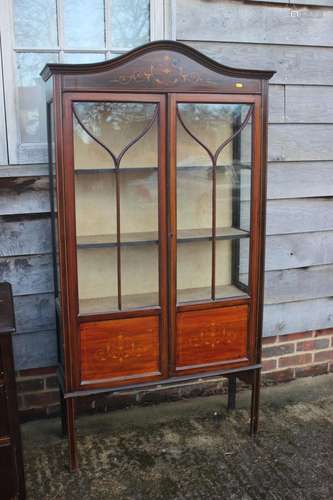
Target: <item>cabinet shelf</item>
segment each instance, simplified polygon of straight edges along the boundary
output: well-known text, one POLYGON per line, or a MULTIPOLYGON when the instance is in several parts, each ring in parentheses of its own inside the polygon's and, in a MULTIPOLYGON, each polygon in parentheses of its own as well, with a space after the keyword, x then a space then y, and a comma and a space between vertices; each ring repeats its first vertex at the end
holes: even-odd
MULTIPOLYGON (((81 168, 75 169, 75 173, 79 175, 94 174, 113 173, 117 172, 115 168, 81 168)), ((120 173, 135 173, 133 172, 141 173, 150 172, 158 170, 158 167, 120 167, 119 170, 120 173)), ((251 170, 251 163, 242 163, 236 162, 231 164, 225 165, 218 165, 216 170, 226 170, 234 168, 251 170)), ((193 165, 186 166, 182 166, 177 166, 177 170, 208 169, 212 169, 212 166, 208 165, 204 166, 204 165, 191 166, 193 165)))
MULTIPOLYGON (((117 234, 109 234, 107 235, 99 235, 77 236, 77 246, 79 249, 100 248, 109 248, 117 246, 117 234)), ((158 231, 154 231, 150 232, 123 233, 120 246, 135 245, 154 244, 158 243, 158 231)), ((177 231, 177 242, 188 242, 200 240, 206 240, 210 241, 212 238, 212 228, 196 228, 192 229, 182 229, 177 231)), ((249 236, 249 232, 237 228, 229 227, 221 227, 216 229, 216 240, 227 240, 245 238, 249 236)))
MULTIPOLYGON (((211 288, 209 287, 199 287, 201 288, 181 289, 177 289, 177 303, 182 303, 204 301, 210 300, 211 288)), ((223 285, 216 287, 215 292, 216 300, 223 299, 231 297, 246 297, 248 294, 241 290, 234 285, 223 285)))
MULTIPOLYGON (((231 164, 221 165, 217 165, 216 167, 218 171, 221 171, 230 169, 235 168, 242 169, 251 170, 251 163, 245 163, 235 162, 231 164)), ((189 169, 193 170, 198 169, 211 169, 214 168, 210 165, 205 165, 207 166, 201 165, 196 166, 188 165, 190 166, 177 165, 177 171, 181 170, 185 170, 189 169)))
MULTIPOLYGON (((115 173, 117 169, 113 168, 85 168, 81 169, 76 169, 74 170, 76 174, 81 175, 90 174, 94 174, 115 173)), ((141 173, 157 171, 159 167, 120 167, 118 171, 121 173, 132 173, 136 172, 141 173)))
MULTIPOLYGON (((117 296, 109 296, 107 297, 102 297, 86 299, 80 299, 79 303, 80 313, 83 314, 92 314, 118 311, 118 301, 117 296)), ((122 297, 123 309, 133 309, 147 307, 155 307, 159 305, 159 296, 157 292, 153 293, 146 293, 129 295, 125 295, 122 297)), ((199 287, 201 288, 182 289, 177 291, 177 302, 180 303, 204 301, 210 301, 211 287, 199 287)), ((216 286, 216 300, 232 297, 246 297, 247 294, 235 286, 233 285, 216 286)))

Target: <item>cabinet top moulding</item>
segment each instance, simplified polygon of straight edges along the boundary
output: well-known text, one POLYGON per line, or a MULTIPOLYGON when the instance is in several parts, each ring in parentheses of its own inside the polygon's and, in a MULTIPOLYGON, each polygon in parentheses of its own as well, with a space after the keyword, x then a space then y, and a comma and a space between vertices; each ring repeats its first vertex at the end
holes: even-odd
POLYGON ((111 89, 115 91, 185 92, 220 92, 237 94, 262 93, 261 80, 268 80, 274 75, 275 71, 232 68, 221 64, 185 44, 173 41, 156 41, 144 45, 111 60, 87 64, 47 64, 41 72, 42 78, 46 81, 53 75, 62 75, 62 91, 107 91, 111 89))

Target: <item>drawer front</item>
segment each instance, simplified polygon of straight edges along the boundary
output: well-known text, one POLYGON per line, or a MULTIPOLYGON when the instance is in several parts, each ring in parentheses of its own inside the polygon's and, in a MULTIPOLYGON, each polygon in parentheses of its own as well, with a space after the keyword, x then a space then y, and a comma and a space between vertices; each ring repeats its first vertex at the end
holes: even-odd
POLYGON ((176 366, 176 371, 202 369, 218 369, 218 365, 247 360, 248 320, 248 305, 237 306, 180 312, 177 313, 176 352, 175 354, 176 366))
POLYGON ((0 446, 0 496, 1 500, 11 500, 17 498, 18 488, 18 479, 16 474, 16 470, 15 463, 12 446, 8 446, 0 446))
POLYGON ((114 381, 116 383, 128 381, 131 383, 137 380, 160 376, 160 353, 159 330, 159 316, 148 316, 148 317, 120 319, 81 324, 80 332, 81 346, 81 383, 98 382, 114 381))
POLYGON ((0 385, 0 437, 8 436, 9 432, 8 417, 8 412, 6 394, 4 385, 0 385))

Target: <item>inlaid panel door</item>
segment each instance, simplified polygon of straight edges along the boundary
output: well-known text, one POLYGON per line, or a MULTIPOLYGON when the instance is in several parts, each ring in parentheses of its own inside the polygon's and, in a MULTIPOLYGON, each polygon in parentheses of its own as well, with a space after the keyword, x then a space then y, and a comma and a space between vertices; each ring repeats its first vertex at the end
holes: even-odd
POLYGON ((161 95, 129 94, 77 94, 66 96, 65 109, 68 130, 71 130, 71 140, 65 153, 70 156, 72 168, 65 172, 65 182, 72 193, 66 198, 76 200, 67 212, 68 226, 76 229, 67 235, 72 253, 68 256, 73 268, 72 310, 75 310, 80 325, 74 349, 81 354, 75 377, 82 384, 124 383, 157 379, 166 375, 168 346, 167 333, 167 283, 166 263, 167 233, 166 228, 165 97, 161 95))
POLYGON ((255 289, 251 287, 256 278, 254 238, 256 229, 254 222, 259 213, 259 206, 251 201, 255 185, 259 186, 260 152, 253 147, 259 115, 259 100, 254 96, 240 96, 173 94, 170 98, 170 126, 171 140, 170 171, 171 201, 170 205, 171 261, 171 284, 170 295, 171 319, 173 336, 172 363, 176 373, 220 368, 221 364, 247 363, 251 354, 251 339, 254 333, 249 321, 249 310, 255 289))

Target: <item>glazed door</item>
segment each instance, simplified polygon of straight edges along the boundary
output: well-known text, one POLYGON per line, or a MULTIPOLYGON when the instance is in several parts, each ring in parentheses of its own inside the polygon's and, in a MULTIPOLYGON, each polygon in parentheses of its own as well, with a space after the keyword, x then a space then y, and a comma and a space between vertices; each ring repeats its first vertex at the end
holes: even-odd
POLYGON ((158 379, 165 374, 167 367, 167 322, 166 253, 165 110, 164 96, 126 94, 70 94, 66 102, 66 115, 72 134, 71 158, 66 167, 67 184, 73 191, 67 194, 67 200, 74 199, 76 204, 68 211, 68 227, 76 229, 68 234, 70 254, 69 261, 74 270, 71 310, 75 310, 80 325, 75 348, 80 354, 80 363, 74 378, 81 384, 117 384, 158 379))
POLYGON ((172 364, 174 373, 181 374, 203 370, 217 370, 228 365, 249 363, 254 333, 249 321, 251 301, 253 294, 251 287, 255 280, 255 264, 250 260, 254 249, 255 231, 253 225, 258 209, 251 202, 252 184, 257 181, 254 173, 259 164, 259 155, 253 147, 258 108, 258 98, 249 96, 189 95, 174 94, 170 99, 170 127, 173 147, 170 154, 171 196, 170 216, 171 260, 170 320, 173 334, 172 364))

